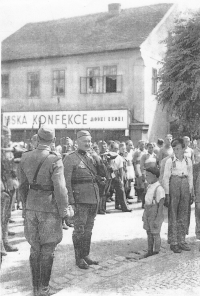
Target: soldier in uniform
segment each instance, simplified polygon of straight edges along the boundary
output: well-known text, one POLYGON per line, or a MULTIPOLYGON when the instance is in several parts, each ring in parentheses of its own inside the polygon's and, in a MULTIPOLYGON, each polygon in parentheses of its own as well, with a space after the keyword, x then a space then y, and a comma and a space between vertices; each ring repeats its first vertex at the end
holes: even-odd
POLYGON ((53 262, 55 247, 62 239, 62 218, 66 216, 68 203, 68 196, 64 176, 64 170, 61 156, 58 156, 55 152, 51 151, 51 146, 55 141, 55 131, 45 127, 41 127, 38 132, 38 145, 36 149, 24 153, 21 160, 19 170, 19 180, 20 184, 19 191, 21 195, 24 212, 25 237, 31 246, 30 253, 30 264, 32 275, 32 279, 34 295, 49 295, 49 284, 53 262))
POLYGON ((77 266, 82 269, 88 269, 90 265, 99 263, 91 259, 89 256, 91 242, 92 230, 94 225, 94 221, 97 213, 99 198, 98 180, 106 176, 105 166, 97 154, 90 154, 89 152, 91 148, 91 134, 87 131, 79 131, 77 134, 77 138, 78 150, 72 152, 65 157, 64 162, 64 171, 69 197, 69 203, 73 206, 75 214, 74 217, 74 229, 72 237, 74 246, 76 263, 77 266))
POLYGON ((1 140, 2 138, 1 146, 2 144, 1 151, 2 154, 1 159, 1 222, 2 238, 3 246, 7 252, 11 252, 18 251, 18 248, 11 245, 8 240, 8 233, 9 235, 8 226, 9 220, 11 216, 12 207, 12 203, 16 188, 15 187, 16 174, 15 169, 14 157, 13 153, 14 149, 10 147, 11 132, 9 128, 3 125, 1 140))

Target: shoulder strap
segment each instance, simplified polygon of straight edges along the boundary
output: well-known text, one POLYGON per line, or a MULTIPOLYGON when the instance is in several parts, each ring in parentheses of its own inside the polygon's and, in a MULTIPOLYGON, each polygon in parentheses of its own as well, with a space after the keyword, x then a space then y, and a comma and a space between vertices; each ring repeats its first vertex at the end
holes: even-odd
POLYGON ((37 182, 37 176, 42 165, 47 158, 48 158, 49 154, 47 156, 41 160, 36 170, 33 180, 33 184, 36 184, 37 182))
POLYGON ((153 197, 153 200, 157 201, 156 200, 156 196, 158 187, 161 187, 160 183, 155 189, 153 197))
POLYGON ((85 165, 89 170, 92 176, 95 178, 95 176, 93 172, 89 166, 83 159, 76 151, 74 151, 75 153, 78 157, 85 165))

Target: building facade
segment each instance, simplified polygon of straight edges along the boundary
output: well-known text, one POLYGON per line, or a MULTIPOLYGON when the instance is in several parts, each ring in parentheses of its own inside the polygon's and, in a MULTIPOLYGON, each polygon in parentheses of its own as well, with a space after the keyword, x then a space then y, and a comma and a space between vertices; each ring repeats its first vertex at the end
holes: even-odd
POLYGON ((157 103, 156 94, 158 87, 158 72, 166 50, 161 41, 167 37, 168 30, 173 26, 173 22, 178 10, 176 5, 165 4, 122 10, 119 4, 111 4, 107 13, 98 14, 63 20, 25 25, 24 27, 3 41, 2 48, 2 112, 3 120, 13 131, 13 140, 17 141, 23 138, 29 138, 31 133, 37 130, 40 124, 45 124, 56 128, 56 135, 58 139, 67 136, 74 138, 78 129, 90 129, 94 141, 115 139, 124 140, 131 138, 135 144, 141 139, 155 141, 160 137, 164 137, 169 130, 169 124, 167 114, 157 103))

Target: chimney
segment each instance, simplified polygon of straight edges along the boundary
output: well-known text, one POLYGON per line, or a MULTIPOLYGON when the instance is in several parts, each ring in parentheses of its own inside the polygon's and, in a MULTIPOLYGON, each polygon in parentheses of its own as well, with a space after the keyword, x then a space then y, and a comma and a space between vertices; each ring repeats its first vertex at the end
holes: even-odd
POLYGON ((121 10, 121 4, 119 3, 110 3, 112 4, 108 4, 108 12, 111 14, 116 15, 120 14, 121 10))

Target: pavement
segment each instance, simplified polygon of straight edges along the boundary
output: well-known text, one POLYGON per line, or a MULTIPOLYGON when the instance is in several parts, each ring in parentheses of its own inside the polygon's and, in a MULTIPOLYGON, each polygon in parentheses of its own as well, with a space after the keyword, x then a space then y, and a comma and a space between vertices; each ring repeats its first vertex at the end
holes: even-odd
MULTIPOLYGON (((161 232, 162 244, 161 250, 159 254, 144 259, 143 256, 147 250, 147 244, 146 231, 143 229, 141 204, 136 203, 134 199, 130 207, 134 210, 130 213, 124 213, 114 209, 114 202, 107 203, 107 207, 111 213, 104 215, 97 215, 93 232, 91 251, 91 257, 98 260, 100 265, 92 266, 87 270, 82 270, 75 266, 74 252, 72 242, 72 234, 73 228, 64 231, 63 235, 63 239, 56 249, 54 262, 50 284, 52 294, 60 296, 69 295, 149 295, 200 295, 200 252, 199 250, 200 242, 195 239, 195 228, 194 205, 192 207, 190 230, 187 240, 192 250, 188 252, 184 251, 180 254, 174 254, 169 248, 167 241, 167 223, 163 223, 161 232), (128 257, 132 259, 126 259, 128 257)), ((12 217, 16 222, 9 225, 10 230, 16 232, 15 236, 10 237, 11 243, 19 248, 18 252, 8 254, 3 260, 1 270, 1 296, 8 295, 22 296, 31 295, 31 278, 28 259, 30 247, 23 236, 23 221, 20 210, 12 212, 12 217)))

